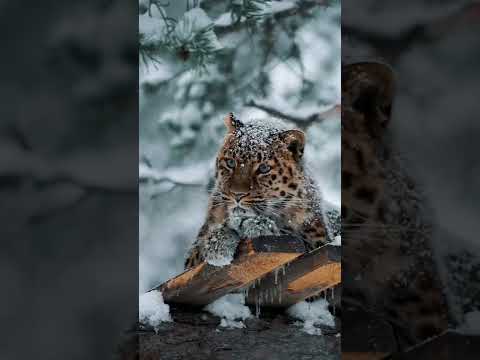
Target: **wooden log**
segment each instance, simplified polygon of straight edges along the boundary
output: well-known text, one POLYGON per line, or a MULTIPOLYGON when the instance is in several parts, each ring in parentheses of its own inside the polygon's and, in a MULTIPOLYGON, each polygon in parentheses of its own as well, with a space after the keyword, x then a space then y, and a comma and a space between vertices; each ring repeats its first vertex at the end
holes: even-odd
POLYGON ((217 267, 209 264, 203 263, 152 289, 161 291, 165 302, 195 305, 206 305, 226 294, 248 286, 257 279, 286 263, 302 255, 305 251, 303 240, 290 236, 265 236, 247 240, 240 242, 234 261, 230 264, 222 267, 217 267))
POLYGON ((319 294, 325 290, 331 288, 340 283, 341 279, 341 247, 327 244, 323 246, 290 261, 262 278, 257 280, 254 287, 250 286, 247 292, 246 304, 259 304, 263 306, 280 307, 285 307, 319 294))

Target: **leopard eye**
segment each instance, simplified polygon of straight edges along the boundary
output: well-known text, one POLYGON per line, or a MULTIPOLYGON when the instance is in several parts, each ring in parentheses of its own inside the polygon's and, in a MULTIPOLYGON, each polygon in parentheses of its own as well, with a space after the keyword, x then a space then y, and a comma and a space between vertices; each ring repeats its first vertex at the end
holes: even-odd
POLYGON ((232 169, 234 169, 236 165, 236 163, 234 159, 227 159, 226 162, 227 166, 232 169))
POLYGON ((271 169, 272 168, 268 165, 264 163, 263 163, 258 167, 258 171, 263 174, 264 174, 268 173, 271 169))

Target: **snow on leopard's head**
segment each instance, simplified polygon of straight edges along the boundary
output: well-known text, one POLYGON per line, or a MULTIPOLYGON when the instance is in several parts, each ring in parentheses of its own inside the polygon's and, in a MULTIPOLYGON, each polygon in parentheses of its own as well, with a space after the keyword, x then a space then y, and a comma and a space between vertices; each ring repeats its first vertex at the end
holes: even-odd
POLYGON ((246 216, 254 216, 259 214, 280 215, 288 209, 301 203, 305 193, 305 180, 303 168, 303 154, 305 142, 305 134, 299 130, 287 128, 284 123, 276 120, 254 120, 247 122, 242 122, 230 114, 225 119, 227 131, 223 144, 218 154, 216 164, 216 188, 222 199, 227 205, 230 214, 242 214, 246 216))

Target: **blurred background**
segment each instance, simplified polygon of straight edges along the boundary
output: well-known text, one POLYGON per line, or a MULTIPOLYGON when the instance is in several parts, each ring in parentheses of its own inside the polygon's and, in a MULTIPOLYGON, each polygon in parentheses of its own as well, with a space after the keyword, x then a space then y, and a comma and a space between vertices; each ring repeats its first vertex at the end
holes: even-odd
POLYGON ((366 1, 344 0, 342 4, 342 62, 368 58, 380 59, 392 66, 396 77, 396 94, 390 128, 393 145, 405 160, 406 171, 411 174, 428 199, 435 225, 434 243, 439 266, 443 274, 455 320, 464 326, 464 330, 480 332, 480 244, 478 237, 480 164, 477 150, 480 127, 478 120, 478 87, 477 62, 480 52, 480 4, 476 1, 434 1, 426 0, 392 1, 370 0, 366 1))
POLYGON ((139 291, 143 292, 183 270, 184 254, 193 241, 205 217, 208 195, 207 189, 211 183, 216 153, 225 133, 223 117, 232 110, 239 119, 283 118, 293 127, 302 128, 307 133, 306 159, 327 200, 340 205, 340 120, 338 112, 332 110, 340 101, 340 60, 341 56, 340 5, 339 1, 279 1, 239 0, 225 1, 204 0, 200 1, 140 1, 139 16, 140 67, 139 72, 140 138, 139 266, 139 291))

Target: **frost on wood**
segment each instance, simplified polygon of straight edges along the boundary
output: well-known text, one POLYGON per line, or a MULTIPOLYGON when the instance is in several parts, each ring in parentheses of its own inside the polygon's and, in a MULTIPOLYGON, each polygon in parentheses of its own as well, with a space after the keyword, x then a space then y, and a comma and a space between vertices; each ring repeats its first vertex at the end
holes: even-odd
POLYGON ((328 302, 324 299, 320 299, 310 302, 302 301, 290 307, 287 311, 290 316, 303 322, 303 331, 311 335, 322 335, 321 330, 316 326, 322 325, 333 326, 335 325, 333 316, 328 309, 328 302))
POLYGON ((163 302, 163 298, 161 292, 153 290, 139 296, 139 321, 143 324, 152 326, 156 331, 161 322, 168 322, 172 321, 169 312, 169 306, 163 302))
POLYGON ((221 318, 220 326, 228 328, 241 328, 245 327, 242 321, 252 316, 250 310, 245 304, 245 299, 243 294, 227 294, 205 307, 205 310, 221 318))

